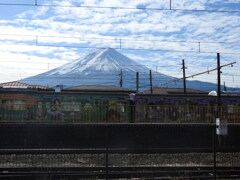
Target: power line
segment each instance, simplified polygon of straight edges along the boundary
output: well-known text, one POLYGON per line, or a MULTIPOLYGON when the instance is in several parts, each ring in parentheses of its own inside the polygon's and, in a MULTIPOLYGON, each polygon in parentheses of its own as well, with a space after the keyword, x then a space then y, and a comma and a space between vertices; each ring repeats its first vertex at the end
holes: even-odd
POLYGON ((57 7, 74 8, 78 8, 97 9, 113 9, 138 10, 158 11, 180 11, 199 12, 204 12, 229 13, 240 13, 240 11, 236 10, 216 10, 198 9, 192 9, 174 8, 172 6, 172 2, 169 7, 170 8, 156 8, 138 7, 124 7, 118 6, 120 7, 114 6, 97 6, 79 5, 66 5, 48 4, 39 4, 38 1, 34 1, 36 2, 31 4, 23 3, 0 3, 0 6, 22 6, 41 7, 57 7))
MULTIPOLYGON (((95 76, 104 75, 115 75, 117 77, 119 73, 118 71, 110 72, 106 73, 101 73, 100 71, 96 70, 91 70, 91 72, 93 72, 95 76)), ((153 79, 166 78, 164 77, 160 77, 163 76, 169 76, 160 72, 153 72, 153 79)), ((125 71, 123 71, 123 77, 127 78, 125 76, 125 75, 130 76, 132 76, 133 80, 135 78, 135 74, 137 71, 129 72, 125 71)), ((139 70, 141 79, 144 79, 144 77, 141 77, 141 76, 148 75, 149 73, 149 69, 145 71, 140 71, 139 70)), ((25 74, 32 75, 36 75, 36 73, 26 73, 16 72, 12 72, 12 74, 17 74, 15 75, 24 74, 26 77, 27 75, 25 74)), ((222 75, 223 77, 235 76, 240 76, 240 75, 235 74, 223 73, 222 75)), ((26 70, 26 68, 5 68, 4 66, 4 69, 17 70, 26 70)), ((203 72, 208 73, 209 73, 208 76, 215 76, 214 74, 210 74, 211 70, 208 70, 203 72)), ((47 69, 41 69, 31 68, 30 71, 33 70, 49 70, 47 69)), ((9 72, 0 72, 0 74, 9 74, 9 72)), ((175 73, 177 75, 173 75, 174 73, 175 72, 171 72, 171 76, 175 76, 179 75, 175 73)), ((39 72, 39 74, 46 73, 46 71, 42 72, 39 72)), ((77 75, 75 76, 80 76, 81 74, 77 75)), ((188 77, 188 78, 192 77, 193 78, 192 76, 188 77)), ((197 74, 193 75, 196 76, 196 75, 197 74)), ((168 73, 170 73, 169 71, 168 73)), ((65 77, 67 77, 66 75, 65 77)), ((147 77, 146 79, 148 79, 147 77)), ((77 74, 77 71, 76 72, 77 74)))
MULTIPOLYGON (((187 80, 187 78, 191 78, 192 76, 192 78, 196 76, 211 72, 212 71, 218 70, 218 68, 215 68, 213 69, 199 73, 185 77, 187 80)), ((176 82, 183 79, 183 77, 181 78, 175 79, 164 83, 159 85, 159 86, 168 84, 174 82, 176 82)), ((237 62, 233 62, 231 63, 219 66, 219 68, 220 68, 231 65, 235 64, 237 62)))
POLYGON ((45 47, 49 47, 60 48, 60 47, 76 49, 101 49, 112 48, 120 50, 140 51, 154 51, 169 52, 184 53, 205 54, 217 54, 215 53, 220 52, 222 54, 240 54, 240 52, 232 52, 214 51, 208 51, 210 52, 204 51, 191 51, 173 50, 155 49, 154 49, 134 48, 121 48, 121 49, 118 47, 104 47, 98 46, 94 47, 86 46, 76 46, 58 45, 48 45, 30 44, 22 44, 14 43, 16 44, 10 43, 0 43, 0 45, 11 46, 30 46, 45 47))
MULTIPOLYGON (((35 35, 31 35, 11 34, 0 34, 0 36, 12 36, 27 37, 31 37, 34 39, 28 41, 34 43, 35 46, 54 47, 83 48, 107 48, 105 47, 86 47, 82 46, 66 45, 53 45, 46 43, 45 44, 40 42, 38 38, 50 38, 75 39, 79 39, 83 41, 90 40, 103 40, 114 41, 118 40, 116 37, 112 38, 103 38, 76 37, 56 36, 49 36, 35 35)), ((202 45, 203 44, 238 44, 239 42, 221 42, 201 41, 193 41, 173 40, 153 40, 139 39, 121 38, 119 42, 119 47, 112 47, 116 49, 129 50, 131 49, 125 48, 121 45, 125 42, 122 41, 144 42, 151 42, 170 43, 189 43, 194 44, 194 43, 198 45, 198 50, 192 51, 179 51, 175 50, 174 52, 189 52, 208 53, 218 53, 216 52, 205 52, 201 51, 202 45)), ((0 45, 32 45, 34 44, 30 44, 22 43, 23 44, 17 43, 0 43, 0 45)), ((159 51, 173 51, 171 50, 146 49, 139 49, 142 50, 149 50, 154 51, 152 50, 159 51)), ((240 53, 226 52, 222 52, 220 53, 229 54, 240 54, 240 53)), ((15 40, 13 41, 19 41, 17 40, 13 39, 15 40)), ((137 49, 132 49, 135 50, 139 50, 137 49)))
MULTIPOLYGON (((70 85, 68 84, 76 85, 77 80, 78 81, 82 82, 81 79, 77 78, 73 78, 75 79, 64 79, 62 81, 63 84, 65 80, 67 80, 67 84, 70 85), (71 83, 76 83, 74 84, 71 83)), ((114 78, 114 80, 107 81, 105 82, 100 82, 94 84, 96 85, 100 85, 113 84, 118 85, 118 80, 117 82, 114 78)), ((149 85, 147 81, 140 81, 139 84, 140 84, 139 88, 149 87, 149 85)), ((28 79, 29 83, 34 84, 38 84, 39 82, 44 83, 44 81, 40 79, 37 79, 33 80, 29 80, 28 79)), ((135 81, 133 80, 124 80, 124 82, 123 87, 133 83, 135 81)), ((195 86, 200 83, 202 87, 208 87, 212 85, 206 84, 201 84, 203 82, 195 82, 198 83, 193 86, 195 86)), ((21 81, 23 78, 24 77, 20 77, 17 81, 21 81)), ((216 83, 210 82, 204 82, 207 83, 214 84, 216 83)), ((188 85, 188 88, 191 88, 191 85, 188 85)), ((155 84, 152 86, 157 87, 155 84)), ((94 80, 92 79, 87 79, 90 80, 94 80)), ((167 85, 164 87, 168 87, 167 85)), ((65 83, 66 85, 66 82, 65 83)))
MULTIPOLYGON (((35 64, 52 65, 57 64, 61 65, 65 65, 69 63, 71 63, 79 59, 78 57, 77 59, 70 61, 69 61, 65 63, 61 63, 47 62, 35 62, 31 61, 33 62, 19 61, 0 61, 0 63, 18 63, 25 64, 23 63, 30 64, 35 64)), ((163 68, 172 67, 178 68, 181 66, 179 65, 160 65, 154 66, 150 65, 146 65, 144 66, 149 66, 149 70, 150 69, 154 70, 154 68, 159 67, 165 67, 163 68)), ((145 65, 121 65, 121 67, 137 67, 139 66, 140 67, 145 65)), ((100 63, 94 63, 90 64, 88 63, 86 64, 80 64, 83 65, 103 65, 100 63)), ((216 66, 210 65, 201 65, 201 67, 214 67, 216 66)), ((199 65, 188 65, 188 67, 199 67, 199 65)), ((104 67, 111 67, 111 65, 104 65, 104 67)), ((233 66, 236 67, 240 67, 240 66, 236 65, 233 66)), ((157 72, 155 71, 151 72, 153 73, 153 74, 157 72)), ((6 69, 10 69, 12 68, 8 68, 6 69)), ((180 73, 175 73, 177 74, 181 73, 179 72, 180 73)), ((58 67, 60 67, 59 65, 58 67)), ((20 67, 19 69, 21 69, 20 67)))
MULTIPOLYGON (((95 75, 93 76, 98 76, 113 75, 109 77, 113 78, 118 77, 119 77, 119 73, 117 71, 110 73, 111 72, 107 73, 100 73, 101 72, 95 71, 90 71, 94 73, 92 74, 90 74, 90 76, 95 75), (98 73, 96 73, 94 72, 98 72, 98 73)), ((128 78, 132 79, 135 79, 135 73, 137 72, 123 72, 123 76, 126 80, 128 78), (127 77, 130 76, 132 77, 127 77)), ((18 72, 14 72, 11 74, 21 75, 19 74, 27 76, 28 75, 34 75, 35 77, 36 73, 24 73, 18 72)), ((164 79, 166 75, 164 74, 160 74, 156 77, 157 76, 153 76, 154 80, 155 78, 158 79, 164 79), (161 77, 162 76, 164 77, 161 77)), ((142 78, 140 79, 150 79, 148 78, 142 77, 143 75, 146 76, 144 75, 149 75, 149 73, 147 72, 141 72, 141 75, 140 77, 142 78)), ((67 78, 68 77, 74 77, 70 75, 62 75, 61 77, 67 78)), ((77 77, 86 76, 82 74, 76 74, 76 76, 74 78, 76 77, 77 79, 77 77)), ((42 78, 46 77, 43 75, 39 75, 44 73, 46 72, 43 72, 38 74, 38 77, 44 77, 42 78)), ((9 72, 0 72, 0 74, 9 74, 9 72)), ((53 78, 57 77, 57 78, 60 76, 56 75, 52 75, 51 77, 53 78)), ((13 69, 24 69, 22 68, 12 68, 13 69)), ((7 68, 7 69, 11 69, 11 68, 7 68)), ((91 76, 90 78, 92 78, 91 76)))
MULTIPOLYGON (((68 76, 64 76, 60 77, 51 77, 51 79, 56 79, 54 80, 58 81, 60 80, 69 82, 70 81, 81 80, 82 82, 81 76, 74 77, 68 76)), ((134 78, 123 78, 124 83, 122 84, 131 83, 132 83, 136 81, 136 79, 134 78)), ((171 81, 160 84, 160 86, 163 86, 168 84, 175 83, 181 80, 183 78, 179 78, 171 81)), ((84 80, 89 80, 87 81, 96 80, 103 80, 103 78, 99 77, 84 77, 84 80)), ((17 75, 10 76, 13 77, 23 79, 27 79, 32 77, 28 76, 25 76, 21 74, 17 75)), ((38 76, 38 78, 33 79, 30 81, 34 81, 45 82, 43 81, 47 78, 43 76, 38 76)), ((116 82, 116 84, 119 84, 119 79, 116 75, 115 77, 108 79, 109 81, 116 82)), ((164 82, 167 79, 163 78, 156 78, 158 79, 153 78, 153 83, 156 84, 155 82, 162 81, 164 82)), ((140 78, 140 83, 145 83, 149 81, 149 78, 140 78)), ((216 81, 216 78, 210 79, 208 78, 207 80, 212 83, 216 81)), ((3 77, 9 77, 9 75, 0 75, 3 77)), ((235 80, 235 84, 236 83, 240 82, 238 79, 235 80)), ((201 79, 203 80, 197 79, 201 81, 206 81, 206 79, 201 79)), ((172 78, 173 79, 174 79, 173 75, 172 78)), ((239 74, 238 78, 240 76, 239 74)), ((231 77, 233 76, 228 76, 231 77)), ((148 84, 147 86, 149 86, 148 84)), ((158 84, 157 86, 159 86, 158 84)))
MULTIPOLYGON (((217 50, 216 52, 214 51, 206 52, 200 51, 202 52, 196 51, 184 51, 178 50, 180 51, 175 50, 171 50, 155 49, 139 49, 141 48, 136 49, 126 48, 122 48, 122 50, 137 50, 144 51, 142 50, 147 51, 159 51, 168 52, 172 52, 187 53, 197 53, 210 54, 217 53, 217 50)), ((219 53, 226 54, 240 54, 240 51, 239 53, 229 52, 221 52, 219 53)))
POLYGON ((70 36, 53 36, 37 35, 15 34, 0 34, 0 36, 13 36, 26 37, 30 37, 35 38, 32 40, 35 40, 39 38, 55 38, 72 39, 79 39, 83 41, 88 40, 109 40, 114 41, 121 40, 121 44, 122 43, 123 43, 122 41, 128 41, 145 42, 159 42, 176 43, 195 43, 212 44, 237 44, 240 42, 238 41, 224 41, 226 42, 220 41, 202 41, 198 40, 194 41, 180 40, 166 40, 148 39, 140 39, 126 38, 120 37, 122 38, 112 37, 108 38, 104 37, 88 37, 80 36, 82 37, 70 36))

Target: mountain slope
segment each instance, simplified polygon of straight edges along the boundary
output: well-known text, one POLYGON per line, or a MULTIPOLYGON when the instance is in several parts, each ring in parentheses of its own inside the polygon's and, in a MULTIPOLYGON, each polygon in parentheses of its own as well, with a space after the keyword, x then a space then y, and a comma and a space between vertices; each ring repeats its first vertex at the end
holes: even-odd
POLYGON ((135 71, 140 71, 148 69, 144 66, 132 60, 116 51, 116 50, 108 48, 109 49, 99 49, 80 58, 72 62, 58 68, 52 70, 46 73, 46 74, 51 75, 69 74, 82 73, 93 74, 97 71, 104 72, 110 72, 119 71, 124 68, 125 70, 130 72, 135 71))
MULTIPOLYGON (((113 49, 110 48, 106 49, 98 49, 74 61, 59 67, 38 75, 21 80, 21 82, 32 84, 37 84, 51 87, 55 87, 57 85, 64 85, 64 87, 69 87, 81 85, 111 85, 120 86, 121 72, 122 74, 122 83, 124 88, 136 89, 136 72, 139 72, 139 84, 140 90, 149 89, 149 68, 134 61, 113 49)), ((208 91, 216 89, 216 84, 209 83, 197 81, 187 81, 187 87, 201 90, 208 91)), ((170 81, 177 78, 158 73, 155 72, 153 76, 153 87, 163 83, 170 81)), ((175 82, 177 83, 167 85, 169 87, 183 87, 182 82, 175 82)))

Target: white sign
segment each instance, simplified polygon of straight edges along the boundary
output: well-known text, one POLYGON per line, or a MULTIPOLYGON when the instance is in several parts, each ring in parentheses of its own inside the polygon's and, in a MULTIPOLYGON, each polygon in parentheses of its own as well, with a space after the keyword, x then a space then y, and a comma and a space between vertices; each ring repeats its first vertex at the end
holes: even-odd
POLYGON ((221 119, 220 121, 220 118, 216 118, 216 134, 219 135, 227 135, 228 133, 227 120, 225 119, 221 119))

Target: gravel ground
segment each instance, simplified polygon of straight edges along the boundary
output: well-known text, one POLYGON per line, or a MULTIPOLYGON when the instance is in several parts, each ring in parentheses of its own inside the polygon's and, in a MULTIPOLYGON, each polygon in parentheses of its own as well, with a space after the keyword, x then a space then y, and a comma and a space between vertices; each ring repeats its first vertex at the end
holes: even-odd
MULTIPOLYGON (((8 155, 0 155, 0 168, 14 168, 37 167, 35 168, 44 167, 101 167, 105 166, 106 157, 105 154, 18 154, 12 154, 8 155)), ((193 167, 199 166, 204 167, 209 166, 213 166, 213 153, 180 153, 168 154, 163 153, 159 154, 155 153, 156 154, 109 154, 108 157, 109 167, 142 167, 140 166, 149 167, 159 167, 163 166, 176 167, 186 166, 193 167)), ((216 156, 217 166, 225 166, 229 167, 240 166, 240 152, 236 153, 217 153, 216 156)))

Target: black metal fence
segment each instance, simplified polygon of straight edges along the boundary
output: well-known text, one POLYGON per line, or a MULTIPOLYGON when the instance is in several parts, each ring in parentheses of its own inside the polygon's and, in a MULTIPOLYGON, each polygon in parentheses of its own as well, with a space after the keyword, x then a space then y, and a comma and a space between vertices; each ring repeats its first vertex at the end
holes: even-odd
POLYGON ((6 124, 0 124, 0 177, 7 179, 109 179, 131 178, 150 179, 156 178, 171 179, 177 178, 188 179, 235 179, 240 178, 240 124, 228 124, 228 134, 223 136, 216 135, 216 128, 215 124, 40 124, 34 123, 6 124))

